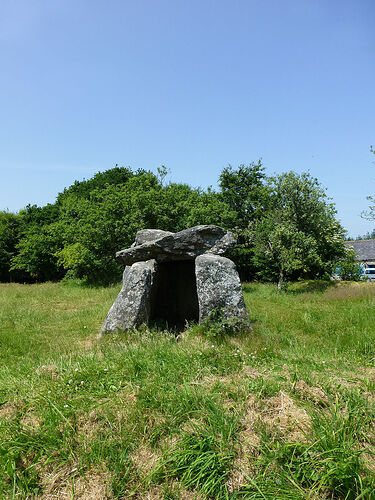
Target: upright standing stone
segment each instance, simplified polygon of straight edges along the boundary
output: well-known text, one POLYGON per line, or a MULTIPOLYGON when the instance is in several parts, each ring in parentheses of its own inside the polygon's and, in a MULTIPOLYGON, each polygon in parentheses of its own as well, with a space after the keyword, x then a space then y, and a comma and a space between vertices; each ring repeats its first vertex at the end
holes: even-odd
POLYGON ((138 262, 125 268, 123 275, 123 283, 122 288, 114 303, 110 309, 101 329, 101 333, 127 330, 147 322, 150 314, 151 300, 151 294, 155 278, 157 268, 157 264, 155 260, 148 260, 150 261, 138 262))
POLYGON ((221 256, 210 254, 204 254, 197 257, 195 261, 195 267, 197 290, 199 305, 199 321, 209 316, 212 311, 216 309, 221 309, 226 317, 236 317, 246 319, 247 315, 240 279, 234 263, 229 259, 221 256))

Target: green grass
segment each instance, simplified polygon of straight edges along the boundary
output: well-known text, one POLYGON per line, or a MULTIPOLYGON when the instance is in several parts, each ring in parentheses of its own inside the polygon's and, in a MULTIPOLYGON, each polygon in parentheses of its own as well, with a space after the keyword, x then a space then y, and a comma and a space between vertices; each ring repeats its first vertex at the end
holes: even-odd
POLYGON ((278 293, 274 285, 244 284, 245 299, 253 327, 251 331, 240 331, 227 325, 223 333, 213 325, 191 326, 177 339, 167 331, 151 331, 145 328, 122 335, 112 335, 96 340, 101 324, 119 288, 88 288, 58 284, 28 285, 0 285, 0 498, 110 498, 327 499, 375 499, 375 435, 375 286, 371 284, 335 284, 310 282, 291 284, 286 292, 278 293))

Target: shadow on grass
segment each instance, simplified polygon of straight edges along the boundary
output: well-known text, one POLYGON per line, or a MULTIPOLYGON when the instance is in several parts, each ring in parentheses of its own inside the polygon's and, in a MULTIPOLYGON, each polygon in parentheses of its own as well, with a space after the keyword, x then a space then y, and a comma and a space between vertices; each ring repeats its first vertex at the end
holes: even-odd
MULTIPOLYGON (((316 280, 308 280, 310 281, 292 282, 286 282, 281 292, 282 293, 290 294, 292 295, 297 294, 321 292, 322 293, 329 289, 334 289, 339 282, 334 281, 316 280)), ((259 295, 259 282, 246 282, 242 284, 243 292, 247 294, 251 294, 255 293, 259 295)), ((264 285, 269 285, 267 292, 272 294, 275 293, 275 294, 280 293, 277 289, 277 284, 268 282, 264 285)))
POLYGON ((92 289, 109 288, 116 287, 121 288, 122 282, 120 281, 113 282, 103 281, 97 280, 99 281, 88 281, 84 279, 69 279, 65 280, 63 279, 57 283, 61 283, 64 287, 71 288, 92 289))
POLYGON ((339 282, 334 281, 316 280, 314 281, 308 281, 299 283, 295 283, 286 290, 286 293, 293 295, 295 294, 314 293, 322 293, 328 290, 331 290, 336 288, 339 282))
POLYGON ((255 293, 259 291, 259 290, 258 286, 257 288, 258 282, 243 282, 242 284, 242 288, 244 293, 255 293))

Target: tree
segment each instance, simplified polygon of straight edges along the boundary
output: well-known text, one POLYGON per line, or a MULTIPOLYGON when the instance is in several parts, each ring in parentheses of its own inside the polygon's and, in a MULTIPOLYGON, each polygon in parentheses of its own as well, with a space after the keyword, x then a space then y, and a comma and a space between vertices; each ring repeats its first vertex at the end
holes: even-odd
POLYGON ((241 229, 245 229, 248 225, 250 221, 260 218, 268 201, 268 192, 265 184, 266 178, 265 170, 262 164, 261 159, 256 163, 251 163, 248 165, 240 165, 236 170, 231 166, 223 169, 219 178, 219 183, 222 198, 236 214, 236 226, 241 229))
POLYGON ((284 218, 280 212, 274 212, 267 215, 263 221, 255 225, 253 238, 255 259, 259 269, 258 274, 262 279, 269 280, 277 277, 278 285, 280 291, 285 281, 298 271, 306 272, 308 266, 321 264, 316 249, 316 243, 312 237, 299 230, 293 222, 284 218))
POLYGON ((54 254, 58 247, 58 242, 53 227, 59 217, 59 204, 55 203, 40 207, 33 205, 27 205, 26 208, 19 212, 20 222, 19 235, 15 251, 12 257, 10 271, 19 276, 23 276, 23 280, 28 281, 38 281, 55 280, 60 279, 63 275, 63 270, 58 266, 56 257, 54 254))
POLYGON ((363 235, 359 235, 355 238, 351 237, 350 236, 345 239, 348 241, 360 240, 375 239, 375 229, 368 231, 363 235))
POLYGON ((239 245, 228 255, 236 262, 242 279, 252 279, 256 276, 279 281, 281 287, 284 280, 302 277, 321 277, 332 269, 332 262, 343 254, 342 228, 335 219, 335 211, 318 182, 308 174, 297 175, 291 172, 271 179, 266 176, 261 162, 241 165, 236 169, 229 167, 223 169, 219 180, 220 190, 193 188, 186 184, 164 182, 168 170, 164 167, 158 168, 158 175, 144 170, 133 171, 129 168, 119 167, 95 174, 92 179, 76 182, 58 195, 55 203, 40 207, 29 205, 16 216, 7 216, 10 222, 2 233, 0 217, 0 272, 0 279, 9 280, 9 271, 34 281, 57 280, 67 276, 97 283, 107 283, 119 280, 123 271, 114 258, 116 251, 130 246, 138 230, 146 228, 157 228, 175 232, 198 224, 217 224, 235 232, 239 245), (13 222, 17 227, 12 233, 13 222))
POLYGON ((25 231, 17 246, 17 253, 12 259, 11 271, 22 273, 26 276, 26 281, 54 281, 60 279, 64 276, 63 268, 59 264, 56 255, 59 246, 54 229, 53 224, 39 227, 37 226, 31 226, 25 231))
POLYGON ((363 267, 359 263, 356 257, 354 249, 346 246, 346 254, 340 259, 336 262, 335 270, 335 274, 345 281, 360 281, 363 277, 363 267))
POLYGON ((129 169, 115 167, 115 169, 96 174, 92 179, 75 183, 58 195, 56 203, 45 207, 28 206, 22 213, 26 224, 17 247, 17 254, 12 258, 13 268, 26 273, 31 279, 39 281, 60 279, 65 276, 97 283, 105 283, 117 281, 121 278, 122 268, 114 258, 116 251, 131 246, 137 231, 146 228, 157 228, 175 232, 199 224, 218 224, 228 228, 233 226, 236 215, 213 189, 202 190, 192 188, 186 184, 171 183, 164 185, 164 178, 167 171, 164 167, 158 170, 158 175, 142 170, 133 172, 129 169))
POLYGON ((11 273, 11 263, 12 259, 17 252, 16 248, 20 237, 20 232, 22 223, 20 214, 19 215, 4 211, 0 211, 0 281, 10 281, 21 277, 14 273, 11 273))
POLYGON ((234 233, 237 239, 237 247, 228 254, 234 260, 242 280, 250 280, 254 278, 257 270, 254 261, 254 252, 253 245, 249 239, 249 234, 248 229, 249 225, 261 220, 269 203, 270 197, 265 170, 262 164, 261 159, 256 163, 251 163, 248 165, 241 165, 235 169, 231 166, 224 168, 219 177, 219 182, 221 198, 228 206, 234 215, 232 225, 230 228, 234 233))
POLYGON ((264 279, 274 280, 278 282, 278 288, 281 289, 285 280, 293 278, 319 278, 332 273, 334 264, 337 260, 345 255, 344 230, 335 218, 336 211, 333 205, 328 200, 324 190, 316 179, 306 172, 300 175, 290 171, 269 180, 270 200, 268 208, 263 218, 249 225, 249 239, 254 246, 254 259, 258 269, 258 276, 264 279))

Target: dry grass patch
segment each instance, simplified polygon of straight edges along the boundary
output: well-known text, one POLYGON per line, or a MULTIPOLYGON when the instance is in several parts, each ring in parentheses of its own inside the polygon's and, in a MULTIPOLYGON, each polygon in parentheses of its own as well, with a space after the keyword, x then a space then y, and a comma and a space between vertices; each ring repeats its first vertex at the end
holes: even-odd
POLYGON ((303 380, 299 380, 295 385, 294 389, 297 394, 303 399, 305 399, 311 402, 315 405, 322 407, 328 406, 329 402, 328 398, 326 394, 322 389, 318 387, 310 386, 303 380))
POLYGON ((367 468, 371 474, 375 476, 375 447, 373 446, 364 446, 365 450, 363 453, 362 457, 364 460, 367 468))
POLYGON ((252 379, 260 377, 267 377, 266 372, 260 372, 257 367, 245 366, 242 370, 228 375, 220 376, 213 375, 204 377, 199 380, 195 380, 188 383, 188 385, 206 385, 210 386, 216 383, 221 383, 225 384, 232 383, 238 383, 239 379, 244 380, 247 378, 252 379))
POLYGON ((255 394, 250 394, 247 400, 245 412, 241 422, 241 429, 237 436, 238 442, 236 448, 236 457, 232 466, 232 471, 228 479, 227 484, 229 492, 234 492, 249 481, 247 478, 255 475, 256 471, 255 461, 259 454, 261 442, 261 437, 259 431, 260 425, 266 424, 269 429, 276 428, 283 438, 292 442, 307 442, 307 435, 311 428, 311 419, 307 412, 302 408, 298 407, 293 399, 287 394, 281 391, 279 395, 263 400, 259 402, 255 394))
POLYGON ((229 491, 233 492, 247 482, 246 476, 251 476, 255 474, 255 466, 252 459, 254 459, 258 456, 261 443, 261 437, 259 431, 259 426, 264 423, 270 428, 277 428, 278 432, 288 441, 303 442, 307 440, 306 435, 311 428, 311 418, 303 408, 298 407, 292 398, 287 394, 281 391, 279 395, 259 401, 255 394, 250 394, 246 402, 246 406, 244 415, 241 421, 242 427, 237 437, 238 441, 236 452, 236 457, 233 464, 232 471, 227 483, 229 491))
POLYGON ((105 412, 104 413, 100 407, 92 410, 88 413, 80 414, 77 418, 77 430, 79 435, 83 435, 86 441, 90 442, 99 434, 105 431, 107 426, 105 412))
POLYGON ((306 441, 306 434, 311 428, 311 418, 305 410, 297 406, 293 399, 287 394, 281 391, 279 396, 276 396, 264 401, 264 405, 261 414, 262 421, 271 426, 275 426, 288 441, 302 442, 306 441))
POLYGON ((19 408, 19 404, 18 404, 14 402, 9 402, 2 404, 0 407, 0 418, 2 419, 9 420, 15 417, 19 408))
POLYGON ((100 349, 100 345, 98 337, 98 333, 96 335, 92 337, 92 336, 89 337, 79 341, 79 345, 82 349, 84 351, 95 350, 99 357, 102 357, 102 353, 100 349))
POLYGON ((58 372, 58 368, 55 364, 51 364, 49 365, 43 365, 39 367, 36 371, 38 375, 45 376, 49 377, 53 379, 57 379, 60 377, 58 372))
POLYGON ((333 389, 335 386, 337 391, 343 388, 351 390, 362 386, 365 379, 365 377, 361 378, 359 372, 345 371, 338 372, 337 370, 325 370, 323 373, 314 371, 311 372, 311 377, 318 383, 324 381, 328 383, 327 385, 331 386, 333 389))
MULTIPOLYGON (((173 494, 173 498, 177 498, 180 500, 204 500, 206 497, 195 492, 187 490, 183 488, 175 481, 168 489, 168 493, 173 494), (175 496, 178 495, 178 497, 175 496)), ((135 493, 128 498, 140 500, 162 500, 166 498, 166 489, 160 486, 156 486, 149 490, 141 493, 135 493)))
POLYGON ((239 434, 239 441, 253 451, 258 447, 260 443, 260 439, 259 435, 256 430, 257 424, 261 417, 261 413, 259 411, 259 403, 257 400, 255 395, 250 394, 246 403, 246 411, 243 418, 241 420, 242 428, 239 434))
POLYGON ((375 298, 375 288, 374 283, 355 282, 347 283, 349 282, 342 283, 338 282, 336 286, 325 291, 323 295, 325 299, 346 300, 351 300, 357 298, 368 298, 372 297, 375 298))
POLYGON ((93 500, 105 500, 113 498, 108 481, 110 476, 108 470, 96 468, 89 471, 82 475, 79 474, 77 467, 68 466, 68 465, 57 470, 48 472, 46 470, 42 476, 42 483, 44 487, 43 495, 38 496, 36 500, 93 500))
POLYGON ((78 434, 85 436, 86 440, 90 441, 102 432, 106 432, 107 427, 113 427, 113 423, 119 426, 124 422, 126 422, 128 416, 136 404, 137 397, 135 392, 124 392, 112 400, 110 398, 98 401, 99 404, 89 412, 80 412, 77 416, 77 428, 78 434))
POLYGON ((141 477, 145 478, 145 477, 151 473, 160 458, 160 453, 153 450, 143 443, 132 455, 132 460, 133 464, 137 469, 141 477))
POLYGON ((21 418, 20 422, 24 428, 25 428, 29 430, 33 429, 37 430, 41 425, 42 424, 42 420, 40 416, 34 412, 33 411, 29 411, 21 418))
POLYGON ((236 455, 232 465, 232 470, 227 482, 228 490, 230 493, 238 489, 247 482, 246 475, 252 475, 254 471, 251 459, 257 456, 260 443, 260 436, 257 430, 258 423, 261 417, 258 406, 260 406, 254 394, 250 394, 246 403, 246 411, 241 421, 241 429, 237 436, 236 455))

